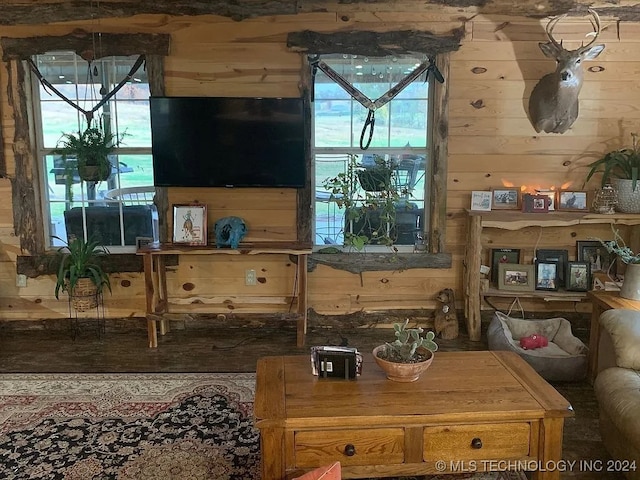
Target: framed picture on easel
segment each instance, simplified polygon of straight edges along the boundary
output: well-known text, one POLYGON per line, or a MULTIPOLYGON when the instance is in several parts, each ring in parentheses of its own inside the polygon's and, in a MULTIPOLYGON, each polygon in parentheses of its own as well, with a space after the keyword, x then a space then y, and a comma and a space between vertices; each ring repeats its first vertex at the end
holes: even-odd
POLYGON ((198 204, 173 205, 173 243, 177 244, 194 245, 207 245, 207 209, 206 205, 198 204))

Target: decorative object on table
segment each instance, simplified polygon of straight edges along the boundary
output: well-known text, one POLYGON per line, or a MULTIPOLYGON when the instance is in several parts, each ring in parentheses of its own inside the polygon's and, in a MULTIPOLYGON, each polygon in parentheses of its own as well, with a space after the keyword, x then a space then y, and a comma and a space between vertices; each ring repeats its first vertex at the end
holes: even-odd
POLYGON ((173 243, 198 246, 198 245, 205 246, 207 243, 207 209, 206 205, 200 204, 178 204, 173 206, 173 243))
POLYGON ((234 249, 237 249, 240 243, 248 231, 245 221, 241 218, 236 216, 230 216, 219 219, 215 222, 214 228, 216 244, 218 248, 229 246, 234 249))
POLYGON ((498 272, 498 289, 502 290, 519 291, 535 291, 535 281, 534 264, 499 263, 498 272))
POLYGON ((590 170, 586 178, 585 183, 597 172, 602 172, 601 186, 603 187, 613 180, 617 193, 617 205, 616 209, 624 213, 640 213, 640 187, 637 182, 640 177, 640 145, 637 133, 631 133, 632 139, 632 148, 626 147, 608 152, 601 158, 589 164, 590 170))
POLYGON ((590 263, 583 261, 569 261, 567 264, 565 289, 568 291, 585 291, 589 290, 591 283, 590 263))
POLYGON ((589 212, 589 194, 587 191, 565 190, 561 190, 558 194, 558 211, 578 211, 589 212))
POLYGON ((440 307, 435 310, 434 327, 435 333, 443 339, 454 339, 458 337, 459 331, 459 326, 455 306, 455 298, 453 289, 449 288, 445 288, 439 292, 436 298, 440 303, 440 307))
POLYGON ((549 202, 549 198, 547 195, 543 195, 524 193, 522 199, 522 211, 526 213, 544 213, 548 212, 549 202))
POLYGON ((556 209, 557 197, 557 191, 550 189, 539 189, 541 190, 536 190, 536 194, 539 195, 544 195, 548 197, 549 198, 547 210, 550 211, 555 211, 556 209))
POLYGON ((492 203, 492 191, 471 191, 471 203, 470 210, 475 211, 491 211, 492 203))
POLYGON ((538 261, 548 262, 549 261, 558 263, 558 287, 565 287, 565 272, 568 260, 568 251, 563 249, 537 249, 535 252, 535 259, 538 261))
POLYGON ((592 205, 592 211, 601 214, 615 214, 615 208, 618 202, 617 191, 613 186, 608 184, 596 191, 592 205))
POLYGON ((357 376, 361 375, 362 371, 363 358, 356 348, 351 347, 331 346, 313 346, 311 349, 311 356, 312 374, 321 378, 340 378, 348 380, 355 380, 357 376))
POLYGON ((68 175, 72 180, 74 167, 76 167, 79 176, 82 180, 96 182, 108 180, 112 172, 112 164, 109 158, 122 139, 97 127, 89 127, 82 132, 64 133, 58 141, 57 145, 52 154, 62 156, 65 167, 69 169, 68 175))
POLYGON ((614 235, 614 239, 606 241, 599 240, 609 254, 614 255, 622 261, 626 265, 624 273, 624 279, 620 291, 620 296, 624 298, 635 300, 640 300, 640 253, 635 253, 631 248, 627 246, 617 230, 612 228, 614 235))
POLYGON ((609 252, 604 246, 602 241, 598 240, 593 240, 583 241, 581 240, 576 242, 577 248, 577 252, 576 257, 578 261, 589 262, 590 266, 590 272, 592 275, 597 272, 605 272, 611 275, 616 274, 616 257, 615 253, 609 252))
POLYGON ((385 372, 388 379, 398 382, 414 382, 431 364, 438 347, 434 340, 436 334, 432 331, 427 331, 424 337, 420 336, 424 331, 421 327, 407 328, 409 320, 407 319, 403 324, 399 323, 394 324, 395 341, 391 343, 386 343, 375 348, 372 353, 375 361, 385 372))
POLYGON ((504 248, 499 248, 497 249, 491 249, 491 280, 494 284, 498 284, 499 271, 499 264, 520 264, 520 249, 504 248))
POLYGON ((541 290, 554 291, 558 290, 559 279, 558 278, 558 262, 546 261, 537 261, 535 264, 535 290, 541 290))
MULTIPOLYGON (((57 250, 56 255, 60 262, 57 272, 57 280, 55 288, 55 296, 58 300, 60 291, 68 292, 70 304, 76 311, 83 312, 97 307, 99 298, 105 286, 111 291, 109 275, 104 271, 102 264, 104 257, 108 256, 109 252, 106 247, 102 246, 96 241, 90 239, 86 241, 81 237, 76 237, 57 250)), ((65 241, 54 236, 57 240, 65 241)))
POLYGON ((494 188, 492 191, 492 209, 498 210, 501 209, 520 209, 520 190, 516 188, 494 188))
POLYGON ((135 241, 136 247, 136 249, 139 249, 145 246, 153 246, 154 244, 154 238, 152 237, 136 237, 135 241))

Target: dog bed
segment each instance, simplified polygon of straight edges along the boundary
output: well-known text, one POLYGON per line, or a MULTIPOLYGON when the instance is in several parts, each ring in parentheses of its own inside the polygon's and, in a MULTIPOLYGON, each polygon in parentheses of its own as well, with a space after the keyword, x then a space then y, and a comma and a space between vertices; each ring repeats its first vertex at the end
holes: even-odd
POLYGON ((563 318, 539 319, 528 320, 509 317, 501 312, 496 312, 491 320, 487 333, 489 350, 503 350, 516 352, 536 370, 545 380, 558 381, 569 381, 580 380, 585 377, 587 369, 587 356, 588 348, 583 342, 572 334, 571 325, 569 321, 563 318), (548 340, 548 346, 530 350, 523 349, 520 345, 520 339, 534 334, 545 336, 548 340))

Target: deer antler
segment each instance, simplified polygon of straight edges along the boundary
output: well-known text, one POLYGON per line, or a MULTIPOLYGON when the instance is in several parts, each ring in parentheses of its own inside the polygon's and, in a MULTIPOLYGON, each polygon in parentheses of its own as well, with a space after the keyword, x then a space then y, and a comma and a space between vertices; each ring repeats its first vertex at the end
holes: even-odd
POLYGON ((562 40, 558 43, 553 36, 553 30, 559 21, 567 16, 565 14, 553 18, 548 22, 545 30, 550 42, 556 49, 561 50, 563 49, 562 44, 562 40))
POLYGON ((598 37, 600 33, 601 29, 601 24, 599 16, 596 11, 589 8, 588 11, 591 16, 590 21, 595 32, 591 32, 588 34, 593 36, 592 40, 586 45, 581 46, 578 50, 580 52, 586 51, 590 46, 594 44, 598 37))

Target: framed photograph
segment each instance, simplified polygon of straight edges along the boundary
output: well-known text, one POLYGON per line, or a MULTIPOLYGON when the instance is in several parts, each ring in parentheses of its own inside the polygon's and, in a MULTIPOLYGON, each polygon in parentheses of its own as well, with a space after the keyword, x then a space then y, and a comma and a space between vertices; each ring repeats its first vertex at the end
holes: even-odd
POLYGON ((183 204, 181 205, 173 205, 173 243, 191 245, 207 245, 207 209, 206 205, 198 204, 183 204))
POLYGON ((520 249, 500 248, 500 249, 491 249, 491 280, 496 285, 499 281, 499 264, 520 264, 520 249))
POLYGON ((588 192, 584 191, 575 191, 563 190, 559 192, 558 210, 563 211, 582 211, 587 212, 589 211, 588 192))
POLYGON ((543 262, 554 262, 558 263, 558 287, 564 287, 565 283, 565 272, 568 261, 568 250, 537 249, 535 253, 536 260, 543 262))
POLYGON ((554 291, 558 289, 558 263, 549 261, 544 262, 538 261, 535 264, 535 290, 543 290, 554 291))
POLYGON ((522 211, 528 213, 543 213, 548 212, 549 197, 545 195, 524 194, 522 198, 522 211))
POLYGON ((498 278, 498 289, 503 290, 526 291, 533 291, 535 288, 535 282, 534 265, 530 264, 529 265, 521 264, 501 263, 499 265, 498 278))
POLYGON ((502 189, 492 189, 492 209, 520 209, 520 189, 515 189, 504 188, 502 189))
POLYGON ((555 190, 548 190, 545 189, 541 190, 536 190, 537 195, 543 195, 548 197, 549 199, 547 210, 552 211, 556 210, 557 191, 555 190))
POLYGON ((598 241, 577 241, 577 261, 589 262, 590 266, 590 274, 592 275, 597 272, 604 272, 612 275, 616 273, 616 255, 608 252, 604 246, 598 241))
POLYGON ((591 284, 590 263, 581 261, 572 261, 567 263, 566 280, 566 290, 571 291, 585 291, 589 290, 591 284))
POLYGON ((471 196, 471 210, 476 211, 491 211, 492 201, 492 191, 472 191, 471 196))

